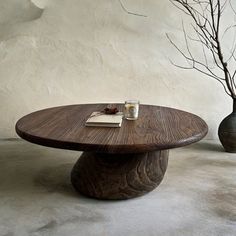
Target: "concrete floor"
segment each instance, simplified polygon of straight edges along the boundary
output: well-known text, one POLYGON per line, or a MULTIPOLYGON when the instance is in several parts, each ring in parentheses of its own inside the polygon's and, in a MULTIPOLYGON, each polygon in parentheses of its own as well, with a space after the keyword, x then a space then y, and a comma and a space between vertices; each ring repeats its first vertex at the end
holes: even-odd
POLYGON ((173 150, 170 153, 169 165, 164 180, 156 190, 142 197, 130 200, 120 201, 100 201, 86 198, 74 192, 69 179, 70 171, 80 153, 43 147, 17 140, 0 141, 0 236, 84 236, 94 235, 99 236, 140 236, 189 236, 193 235, 214 236, 231 236, 236 235, 236 154, 225 153, 217 141, 203 141, 187 147, 173 150))

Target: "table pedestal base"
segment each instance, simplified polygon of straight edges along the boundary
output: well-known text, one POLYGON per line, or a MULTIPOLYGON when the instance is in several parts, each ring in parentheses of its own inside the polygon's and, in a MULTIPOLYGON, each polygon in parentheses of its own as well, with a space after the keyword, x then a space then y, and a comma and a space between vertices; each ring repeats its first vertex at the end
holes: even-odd
POLYGON ((140 196, 156 188, 161 182, 164 176, 168 163, 168 150, 162 150, 153 152, 137 154, 110 154, 100 153, 84 152, 76 163, 72 170, 71 179, 74 188, 82 194, 93 198, 102 199, 127 199, 140 196))

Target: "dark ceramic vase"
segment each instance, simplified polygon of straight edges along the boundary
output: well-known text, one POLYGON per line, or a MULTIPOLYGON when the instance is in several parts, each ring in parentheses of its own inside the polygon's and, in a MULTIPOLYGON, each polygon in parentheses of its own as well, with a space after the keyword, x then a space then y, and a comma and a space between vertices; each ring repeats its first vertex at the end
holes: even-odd
POLYGON ((234 100, 233 103, 233 112, 225 118, 224 118, 220 124, 218 131, 219 138, 226 152, 236 153, 236 100, 234 100))

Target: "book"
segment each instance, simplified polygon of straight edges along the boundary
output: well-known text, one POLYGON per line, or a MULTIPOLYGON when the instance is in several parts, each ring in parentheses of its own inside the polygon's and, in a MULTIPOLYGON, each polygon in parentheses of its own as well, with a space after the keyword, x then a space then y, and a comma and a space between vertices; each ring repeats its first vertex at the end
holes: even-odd
POLYGON ((85 125, 88 126, 106 127, 121 127, 123 115, 122 111, 115 114, 106 114, 99 112, 93 112, 87 120, 85 125))

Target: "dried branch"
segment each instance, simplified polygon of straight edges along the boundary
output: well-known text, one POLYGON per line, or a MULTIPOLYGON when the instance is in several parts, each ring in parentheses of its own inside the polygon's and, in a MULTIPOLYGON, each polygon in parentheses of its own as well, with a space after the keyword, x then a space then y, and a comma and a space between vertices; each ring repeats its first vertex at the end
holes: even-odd
POLYGON ((172 62, 171 63, 176 66, 183 69, 194 69, 220 82, 226 93, 234 99, 236 99, 236 84, 235 80, 236 74, 236 68, 231 68, 228 63, 232 58, 236 63, 236 40, 234 37, 232 48, 230 51, 230 55, 227 60, 224 57, 224 53, 222 49, 223 44, 222 39, 229 30, 236 28, 236 24, 235 23, 225 28, 221 36, 222 28, 221 21, 223 12, 228 5, 231 9, 235 17, 236 15, 236 11, 233 7, 231 0, 170 0, 172 4, 183 12, 194 21, 191 25, 196 37, 189 36, 186 31, 183 22, 182 25, 182 29, 187 53, 184 53, 176 43, 172 40, 167 33, 167 37, 170 42, 175 48, 185 59, 188 63, 190 67, 180 66, 172 62), (197 60, 193 53, 191 50, 190 42, 201 44, 203 56, 202 60, 197 60), (210 68, 208 61, 208 57, 211 57, 214 64, 215 68, 210 68), (218 73, 212 70, 216 68, 218 73))

